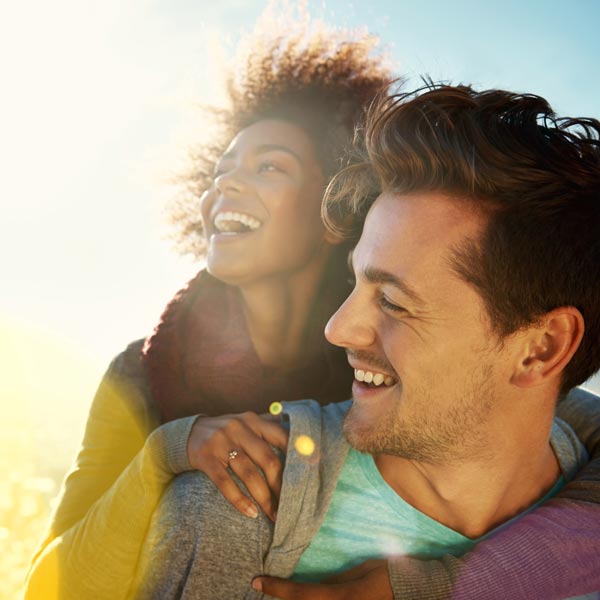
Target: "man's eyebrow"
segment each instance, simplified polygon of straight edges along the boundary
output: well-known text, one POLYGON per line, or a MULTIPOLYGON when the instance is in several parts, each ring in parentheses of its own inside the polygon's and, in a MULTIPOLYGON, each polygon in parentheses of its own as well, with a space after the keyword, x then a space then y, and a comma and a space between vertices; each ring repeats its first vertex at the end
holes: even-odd
POLYGON ((398 289, 416 304, 423 306, 426 304, 419 294, 406 284, 403 280, 391 273, 368 265, 363 272, 365 279, 371 283, 376 284, 390 284, 398 289))

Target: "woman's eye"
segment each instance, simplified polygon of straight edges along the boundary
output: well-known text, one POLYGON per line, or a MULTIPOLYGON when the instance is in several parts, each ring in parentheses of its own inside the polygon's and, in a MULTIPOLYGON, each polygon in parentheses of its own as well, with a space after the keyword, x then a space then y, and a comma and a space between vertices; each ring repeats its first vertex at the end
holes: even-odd
POLYGON ((379 299, 379 304, 386 310, 397 313, 405 313, 407 312, 405 308, 389 301, 386 297, 382 295, 379 299))
POLYGON ((283 171, 283 169, 273 162, 267 161, 264 162, 260 163, 258 170, 262 173, 263 172, 279 172, 283 171))

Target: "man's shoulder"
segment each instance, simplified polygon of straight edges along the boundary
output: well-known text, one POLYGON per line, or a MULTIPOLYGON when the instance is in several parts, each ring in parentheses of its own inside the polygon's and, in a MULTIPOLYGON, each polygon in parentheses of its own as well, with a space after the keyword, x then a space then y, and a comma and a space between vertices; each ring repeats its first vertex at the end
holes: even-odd
POLYGON ((566 422, 557 416, 554 420, 552 428, 550 441, 559 463, 562 474, 567 482, 573 479, 577 472, 583 468, 589 461, 589 456, 584 446, 571 426, 566 422))
POLYGON ((200 471, 190 471, 176 476, 167 489, 153 517, 140 562, 140 597, 223 599, 243 597, 250 589, 252 577, 260 573, 262 568, 262 559, 271 542, 273 525, 262 512, 254 519, 243 516, 226 500, 208 478, 200 471), (226 569, 223 565, 234 565, 234 569, 226 569))
POLYGON ((341 456, 345 456, 348 446, 341 431, 344 417, 352 404, 352 400, 330 404, 323 406, 313 400, 300 400, 283 403, 284 413, 289 420, 290 435, 286 463, 286 468, 299 459, 305 463, 307 458, 311 464, 321 460, 328 468, 329 463, 336 464, 341 456))
POLYGON ((333 432, 341 430, 341 424, 352 403, 351 399, 345 401, 332 403, 323 406, 314 400, 300 400, 284 402, 283 407, 284 414, 288 416, 291 424, 308 429, 322 428, 333 432))
MULTIPOLYGON (((203 472, 195 470, 182 473, 173 479, 166 492, 160 509, 164 512, 173 511, 173 517, 184 524, 187 520, 195 529, 202 525, 201 521, 206 521, 207 526, 216 519, 222 523, 227 523, 227 528, 246 529, 245 525, 252 525, 248 530, 255 530, 253 523, 270 522, 261 512, 257 519, 248 518, 235 509, 212 482, 203 472)), ((244 493, 248 493, 242 482, 231 472, 232 478, 244 493)))

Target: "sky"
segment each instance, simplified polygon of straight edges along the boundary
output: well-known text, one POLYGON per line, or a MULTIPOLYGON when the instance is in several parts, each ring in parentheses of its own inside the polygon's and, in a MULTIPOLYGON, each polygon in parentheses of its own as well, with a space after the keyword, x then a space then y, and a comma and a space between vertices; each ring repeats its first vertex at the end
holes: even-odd
MULTIPOLYGON (((27 427, 36 453, 48 452, 48 444, 60 461, 74 449, 96 385, 109 360, 130 341, 150 333, 167 300, 198 268, 191 259, 173 253, 162 208, 174 190, 167 185, 194 132, 195 104, 218 98, 219 60, 230 56, 242 31, 250 29, 267 1, 220 0, 216 3, 199 0, 23 0, 19 3, 0 0, 0 158, 2 166, 0 180, 0 367, 0 406, 8 417, 0 428, 0 435, 18 427, 27 427), (45 432, 46 445, 40 449, 40 431, 45 432)), ((600 4, 597 0, 480 2, 431 0, 360 1, 331 0, 307 3, 311 13, 342 27, 363 27, 380 36, 398 71, 417 85, 419 76, 540 94, 548 98, 559 114, 600 117, 599 38, 600 4)))

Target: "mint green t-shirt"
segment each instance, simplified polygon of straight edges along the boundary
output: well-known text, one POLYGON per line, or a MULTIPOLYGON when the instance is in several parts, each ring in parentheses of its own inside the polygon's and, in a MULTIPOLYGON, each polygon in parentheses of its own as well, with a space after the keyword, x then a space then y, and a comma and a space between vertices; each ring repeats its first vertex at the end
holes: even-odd
MULTIPOLYGON (((320 581, 336 573, 344 571, 369 559, 385 558, 391 555, 407 555, 423 558, 438 558, 445 554, 460 556, 469 550, 483 538, 471 539, 447 527, 416 509, 396 494, 379 473, 372 456, 350 449, 341 473, 326 517, 318 532, 302 555, 292 578, 297 581, 320 581)), ((562 475, 550 491, 533 506, 541 504, 559 491, 564 482, 562 475)))

